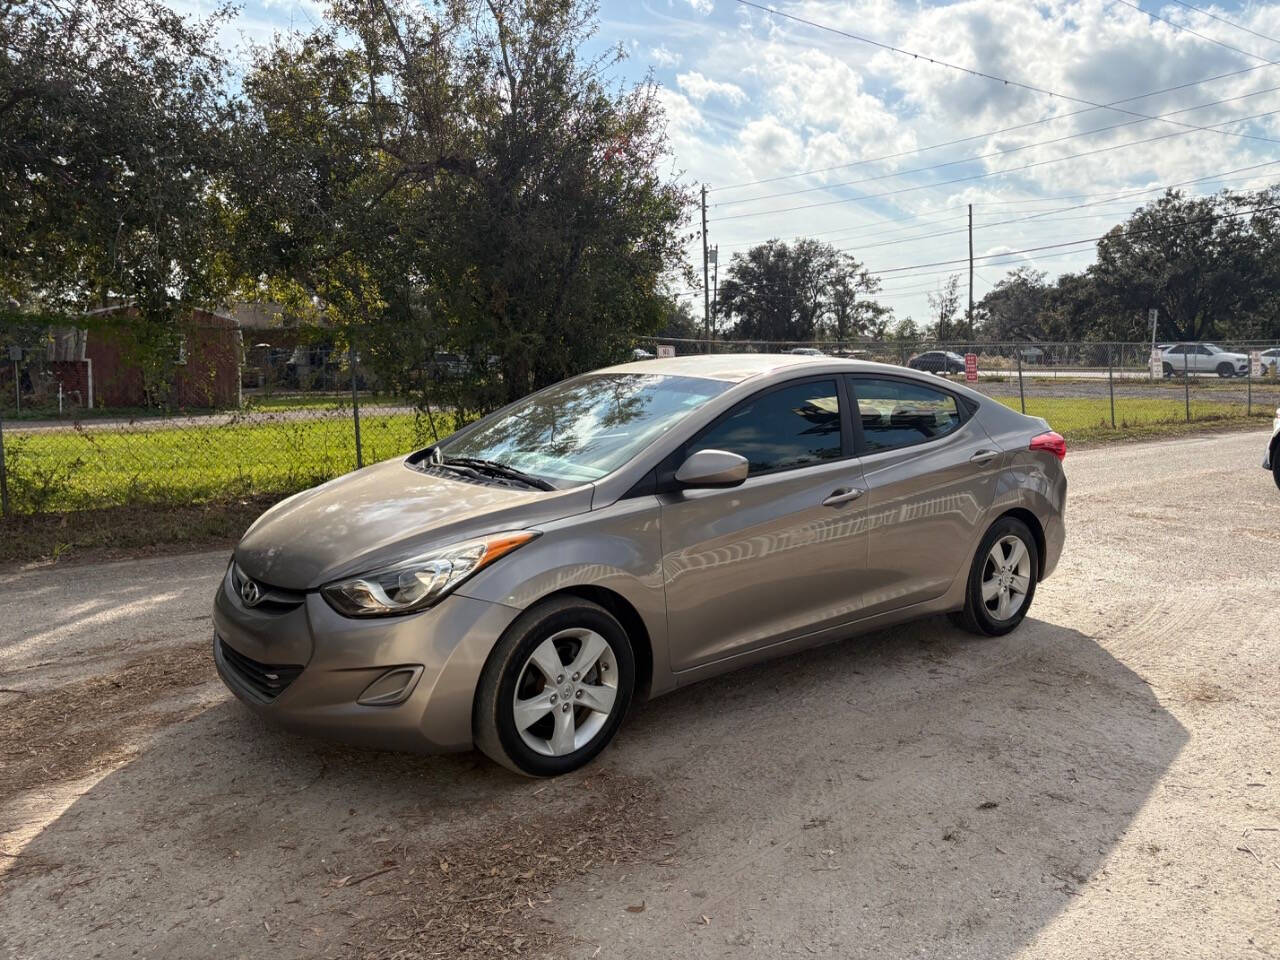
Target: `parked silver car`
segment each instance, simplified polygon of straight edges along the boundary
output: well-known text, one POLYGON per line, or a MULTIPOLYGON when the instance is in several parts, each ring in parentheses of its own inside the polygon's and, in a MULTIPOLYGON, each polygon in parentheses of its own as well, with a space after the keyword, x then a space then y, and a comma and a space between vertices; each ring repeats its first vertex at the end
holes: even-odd
POLYGON ((1249 357, 1244 354, 1228 352, 1211 343, 1181 343, 1171 345, 1162 350, 1162 367, 1165 378, 1185 373, 1192 374, 1216 373, 1219 377, 1246 376, 1249 371, 1249 357))
POLYGON ((570 771, 594 757, 611 740, 633 698, 654 696, 753 662, 901 621, 944 612, 979 634, 1005 634, 1024 618, 1039 581, 1053 571, 1064 541, 1065 443, 1046 425, 965 388, 896 366, 798 355, 721 355, 649 360, 612 367, 555 384, 473 424, 435 446, 349 474, 283 501, 259 518, 237 547, 214 603, 214 658, 224 682, 252 709, 291 728, 384 747, 439 751, 478 748, 515 771, 540 776, 570 771))

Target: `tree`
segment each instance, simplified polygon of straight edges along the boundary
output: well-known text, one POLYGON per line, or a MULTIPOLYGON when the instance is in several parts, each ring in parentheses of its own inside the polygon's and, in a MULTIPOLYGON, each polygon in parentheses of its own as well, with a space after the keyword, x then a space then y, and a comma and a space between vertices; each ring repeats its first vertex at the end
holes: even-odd
POLYGON ((927 298, 934 320, 926 330, 926 334, 932 339, 940 341, 947 341, 955 339, 965 331, 957 319, 960 313, 959 276, 953 274, 934 292, 930 292, 927 298))
POLYGON ((882 311, 878 304, 857 297, 878 291, 880 283, 853 258, 820 241, 802 237, 791 244, 775 239, 733 255, 719 296, 723 311, 735 318, 734 333, 740 338, 779 341, 813 340, 823 333, 845 338, 861 333, 882 311))
POLYGON ((217 299, 224 276, 220 263, 223 233, 210 198, 213 184, 237 164, 225 135, 237 109, 225 91, 225 65, 215 44, 216 30, 229 13, 225 7, 206 19, 187 19, 156 0, 12 0, 0 18, 0 272, 1 292, 24 311, 72 321, 89 306, 125 301, 134 305, 133 333, 141 348, 144 372, 153 397, 162 391, 178 334, 175 320, 192 306, 217 299))
POLYGON ((1175 189, 1137 211, 1124 223, 1112 229, 1099 241, 1097 261, 1088 272, 1110 314, 1124 316, 1119 332, 1140 338, 1148 307, 1159 309, 1160 336, 1186 340, 1196 340, 1248 331, 1274 296, 1275 261, 1280 255, 1276 240, 1277 210, 1280 191, 1273 190, 1241 195, 1226 192, 1211 197, 1187 198, 1175 189))
POLYGON ((395 388, 422 398, 431 385, 424 373, 439 350, 460 354, 472 365, 466 394, 451 399, 466 410, 483 411, 574 373, 614 360, 639 334, 653 334, 669 313, 659 280, 681 261, 689 195, 659 170, 667 156, 664 117, 651 80, 630 88, 611 87, 606 74, 620 54, 584 60, 579 52, 595 30, 594 7, 579 0, 493 0, 422 5, 404 0, 334 2, 325 25, 299 44, 280 42, 260 52, 248 83, 255 136, 267 170, 238 201, 256 220, 245 228, 271 263, 268 280, 283 283, 361 343, 362 354, 395 388))
POLYGON ((984 337, 993 341, 1027 341, 1048 339, 1045 313, 1050 289, 1046 281, 1047 273, 1024 266, 1020 266, 1004 276, 975 306, 976 320, 984 337))

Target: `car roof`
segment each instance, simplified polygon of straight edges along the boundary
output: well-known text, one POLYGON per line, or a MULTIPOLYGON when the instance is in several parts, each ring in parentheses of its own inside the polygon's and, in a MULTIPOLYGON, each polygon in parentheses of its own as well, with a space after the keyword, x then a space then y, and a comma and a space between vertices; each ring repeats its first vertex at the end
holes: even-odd
POLYGON ((786 353, 780 354, 759 353, 755 354, 732 354, 692 355, 629 362, 601 369, 594 373, 652 374, 712 379, 738 383, 755 377, 789 369, 812 367, 816 370, 865 371, 884 371, 888 365, 854 359, 786 353))

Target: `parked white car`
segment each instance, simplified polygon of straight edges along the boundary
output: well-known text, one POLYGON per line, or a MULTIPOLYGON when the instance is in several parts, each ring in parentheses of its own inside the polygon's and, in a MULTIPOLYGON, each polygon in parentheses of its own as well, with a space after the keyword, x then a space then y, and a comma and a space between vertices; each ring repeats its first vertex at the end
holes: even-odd
POLYGON ((1244 354, 1227 352, 1211 343, 1180 343, 1170 346, 1162 351, 1162 367, 1165 378, 1185 372, 1198 374, 1215 373, 1220 377, 1247 376, 1249 367, 1249 357, 1244 354))
POLYGON ((1261 352, 1261 363, 1263 375, 1280 373, 1280 348, 1273 348, 1261 352))
POLYGON ((1273 432, 1268 444, 1268 449, 1263 461, 1263 468, 1271 471, 1278 488, 1280 488, 1280 408, 1277 408, 1273 423, 1273 432))

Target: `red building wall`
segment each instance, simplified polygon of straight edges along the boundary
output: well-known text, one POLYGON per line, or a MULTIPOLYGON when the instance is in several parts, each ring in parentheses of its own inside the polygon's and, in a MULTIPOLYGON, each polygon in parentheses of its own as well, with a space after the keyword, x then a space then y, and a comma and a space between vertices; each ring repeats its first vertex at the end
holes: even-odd
MULTIPOLYGON (((176 407, 233 407, 238 405, 241 350, 240 330, 235 320, 202 310, 196 310, 180 325, 185 337, 185 361, 176 365, 168 403, 176 407)), ((129 320, 134 311, 130 309, 121 311, 105 322, 101 320, 90 329, 85 356, 92 361, 96 407, 141 406, 146 401, 142 369, 136 359, 136 342, 129 320)))

